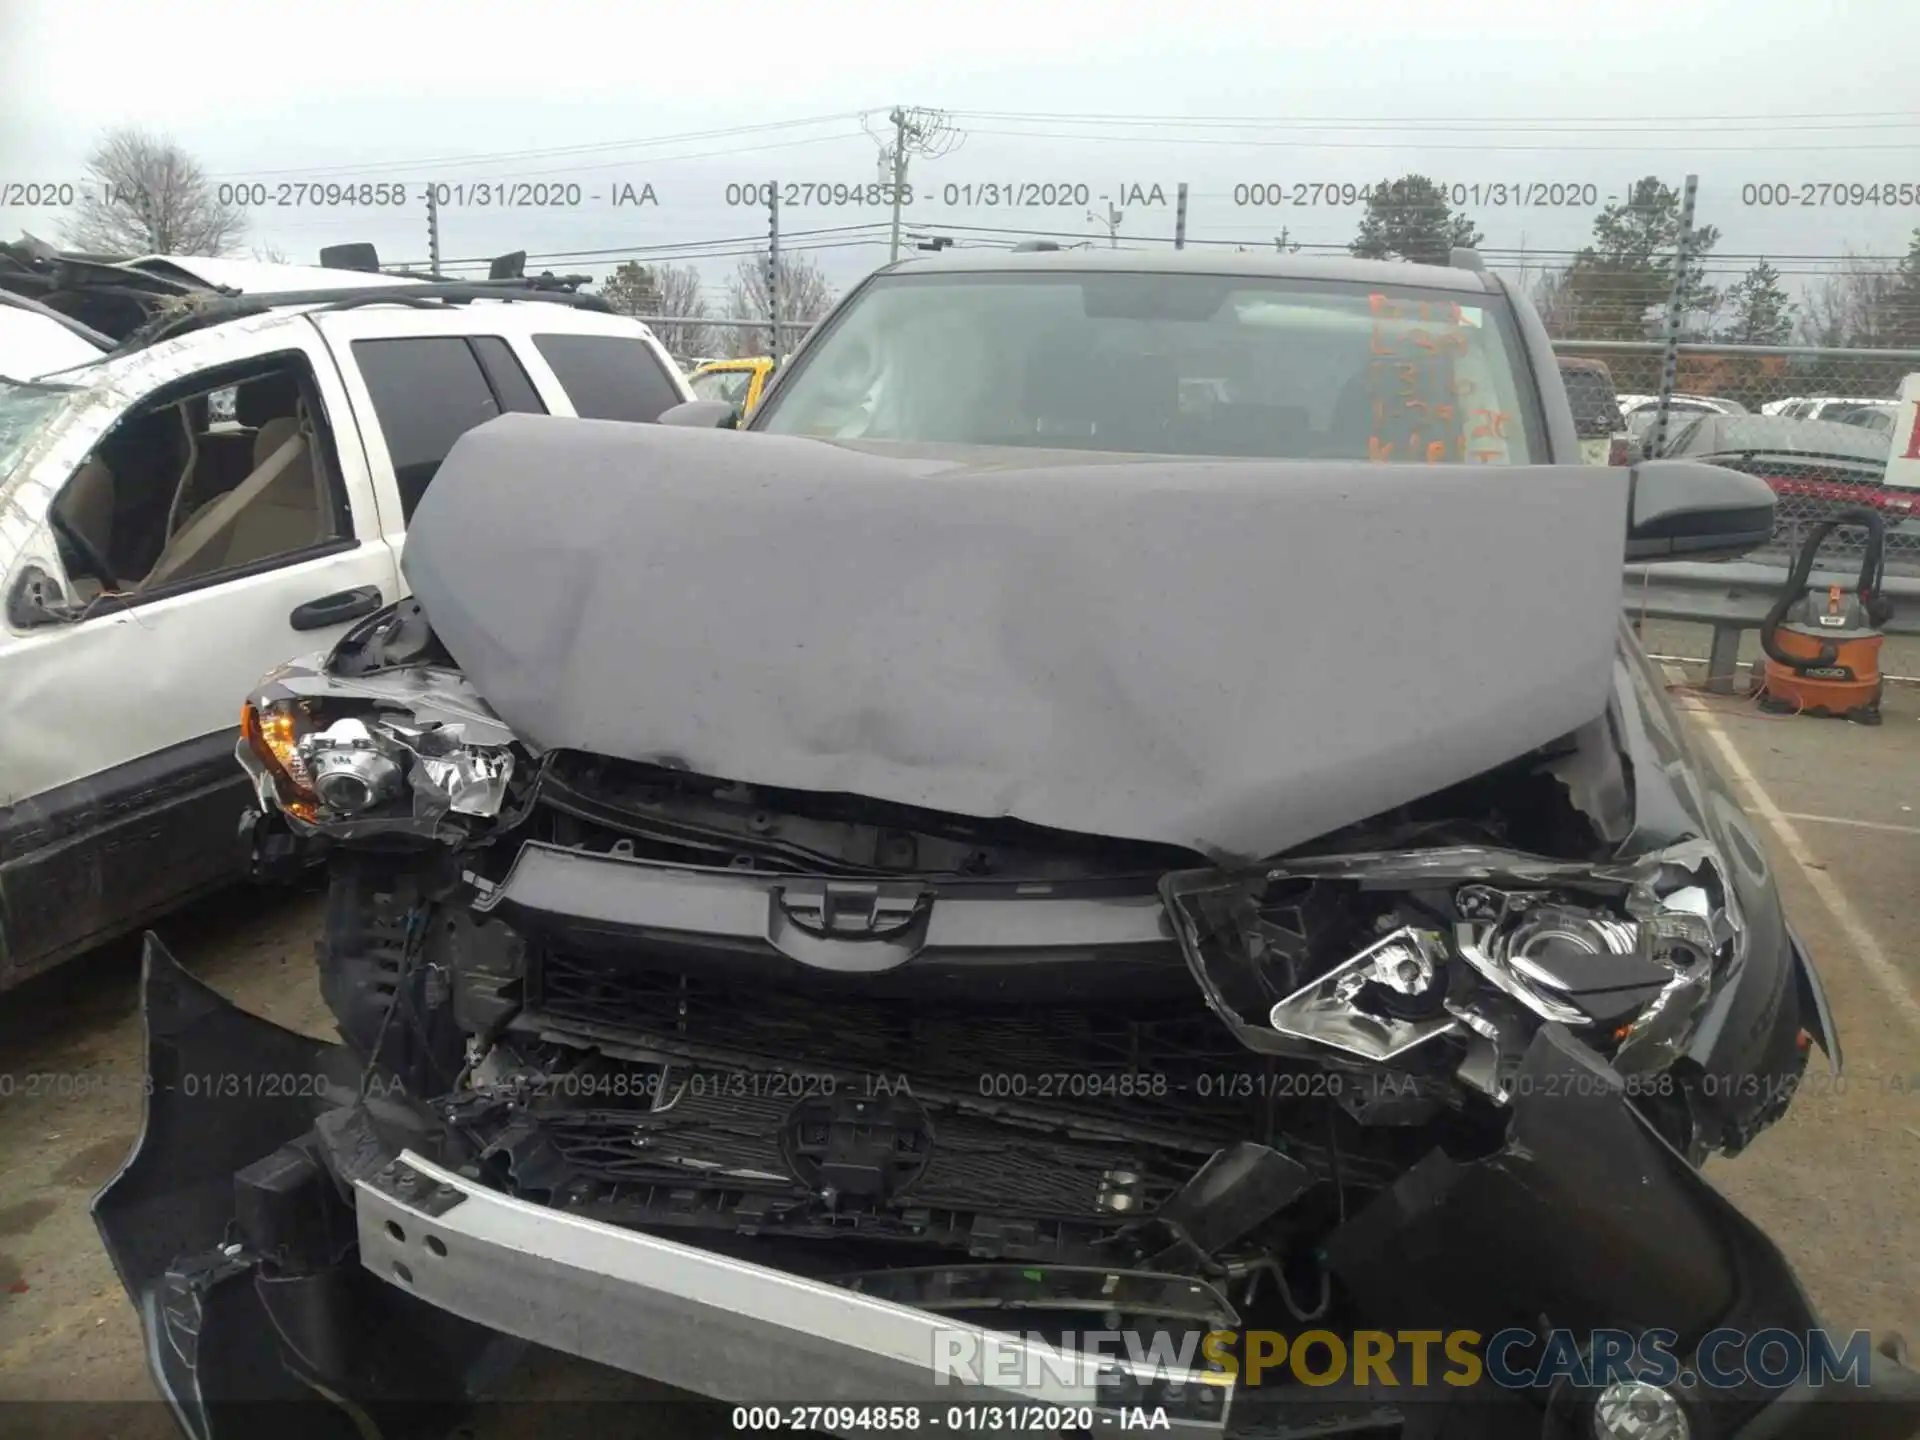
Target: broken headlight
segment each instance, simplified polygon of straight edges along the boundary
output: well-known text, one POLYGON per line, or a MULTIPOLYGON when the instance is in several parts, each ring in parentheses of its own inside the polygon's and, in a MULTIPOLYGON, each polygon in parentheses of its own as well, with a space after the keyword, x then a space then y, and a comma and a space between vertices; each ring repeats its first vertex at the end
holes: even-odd
MULTIPOLYGON (((1715 847, 1696 839, 1624 863, 1595 865, 1552 861, 1513 852, 1464 847, 1324 857, 1248 872, 1190 871, 1167 876, 1162 888, 1188 960, 1210 1003, 1244 1044, 1259 1052, 1310 1056, 1331 1051, 1381 1064, 1450 1036, 1481 1062, 1461 1073, 1489 1077, 1523 1049, 1539 1023, 1563 1023, 1627 1072, 1660 1070, 1684 1053, 1715 983, 1741 963, 1744 933, 1731 885, 1715 847)), ((1504 1099, 1490 1078, 1481 1087, 1504 1099)))
POLYGON ((469 745, 460 723, 414 724, 378 711, 335 715, 307 700, 282 699, 243 706, 240 760, 254 775, 263 801, 308 824, 376 817, 402 809, 416 820, 431 821, 449 813, 486 818, 499 814, 515 765, 508 745, 469 745))

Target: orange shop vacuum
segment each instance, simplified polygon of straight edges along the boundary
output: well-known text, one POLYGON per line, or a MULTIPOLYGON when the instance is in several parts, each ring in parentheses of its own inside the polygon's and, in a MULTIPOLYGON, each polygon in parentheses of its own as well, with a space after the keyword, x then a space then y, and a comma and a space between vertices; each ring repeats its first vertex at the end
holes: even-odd
POLYGON ((1891 615, 1892 605, 1883 597, 1885 526, 1878 510, 1855 507, 1818 523, 1810 530, 1780 595, 1760 627, 1760 642, 1767 658, 1759 696, 1760 708, 1771 713, 1847 718, 1861 724, 1879 724, 1883 684, 1879 664, 1884 636, 1880 628, 1891 615), (1818 547, 1840 525, 1864 526, 1868 536, 1857 586, 1851 596, 1837 583, 1821 595, 1808 589, 1818 547))

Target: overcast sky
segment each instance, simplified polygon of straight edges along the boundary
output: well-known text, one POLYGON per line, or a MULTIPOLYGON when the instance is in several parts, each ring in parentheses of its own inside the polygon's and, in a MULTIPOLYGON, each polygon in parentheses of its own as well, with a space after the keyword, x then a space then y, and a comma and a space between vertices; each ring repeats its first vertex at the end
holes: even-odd
MULTIPOLYGON (((1106 237, 1087 212, 1120 204, 1120 237, 1170 238, 1177 182, 1190 182, 1189 237, 1269 244, 1280 231, 1306 244, 1347 242, 1361 213, 1356 207, 1235 205, 1236 185, 1353 184, 1415 170, 1463 186, 1556 181, 1617 198, 1634 176, 1700 174, 1699 220, 1719 226, 1729 270, 1764 252, 1798 286, 1841 250, 1902 253, 1920 219, 1920 205, 1800 204, 1803 184, 1920 184, 1920 38, 1905 0, 1859 0, 1820 7, 1760 0, 1555 7, 1490 0, 1268 4, 1191 0, 1175 5, 977 0, 943 6, 823 0, 718 4, 467 3, 116 3, 105 0, 0 0, 0 193, 9 184, 81 181, 88 147, 110 126, 136 123, 180 143, 214 175, 293 200, 295 184, 406 183, 401 208, 256 207, 250 241, 309 263, 322 244, 369 238, 390 262, 426 259, 423 185, 516 182, 579 187, 577 207, 508 210, 456 203, 442 211, 443 256, 454 259, 525 247, 552 269, 604 271, 607 251, 675 255, 708 241, 701 269, 715 283, 766 230, 766 210, 727 204, 730 182, 864 183, 877 178, 875 130, 895 103, 954 111, 958 149, 912 161, 909 227, 982 242, 1008 227, 1106 237), (1040 209, 942 203, 947 188, 1006 181, 1085 185, 1090 203, 1040 209), (1743 204, 1743 185, 1783 184, 1788 206, 1743 204), (615 207, 613 197, 650 185, 658 204, 615 207)), ((788 205, 782 230, 844 282, 886 259, 878 209, 788 205)), ((1483 204, 1467 204, 1493 252, 1568 250, 1588 238, 1594 209, 1483 204)), ((60 211, 0 207, 0 235, 59 235, 60 211)))

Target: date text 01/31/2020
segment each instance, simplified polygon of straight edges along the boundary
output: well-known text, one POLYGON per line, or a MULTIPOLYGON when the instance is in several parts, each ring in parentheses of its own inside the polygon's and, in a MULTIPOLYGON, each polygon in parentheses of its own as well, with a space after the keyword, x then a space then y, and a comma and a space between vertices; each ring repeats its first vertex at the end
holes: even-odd
POLYGON ((1599 184, 1590 181, 1474 182, 1436 183, 1430 191, 1414 196, 1404 194, 1399 180, 1383 186, 1372 183, 1262 181, 1235 183, 1230 196, 1236 207, 1343 207, 1369 204, 1376 200, 1392 203, 1427 201, 1452 207, 1483 206, 1498 208, 1594 208, 1604 199, 1599 184))

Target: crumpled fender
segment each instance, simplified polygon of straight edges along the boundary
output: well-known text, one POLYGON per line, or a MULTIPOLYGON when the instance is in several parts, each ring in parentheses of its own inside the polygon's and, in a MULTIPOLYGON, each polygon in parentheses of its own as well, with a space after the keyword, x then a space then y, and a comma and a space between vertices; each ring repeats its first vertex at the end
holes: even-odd
MULTIPOLYGON (((1589 1335, 1599 1330, 1665 1328, 1683 1337, 1676 1354, 1684 1369, 1693 1363, 1685 1345, 1720 1326, 1751 1333, 1777 1328, 1803 1335, 1823 1324, 1784 1254, 1629 1103, 1624 1079, 1561 1025, 1540 1028, 1514 1080, 1513 1116, 1504 1149, 1465 1160, 1434 1149, 1327 1238, 1326 1262, 1371 1321, 1401 1329, 1476 1330, 1484 1337, 1514 1327, 1589 1335)), ((1920 1374, 1884 1355, 1874 1356, 1871 1385, 1687 1391, 1696 1430, 1717 1436, 1904 1440, 1920 1433, 1920 1374)))
POLYGON ((346 1047, 301 1036, 241 1010, 190 974, 150 932, 145 938, 142 992, 148 1093, 141 1131, 125 1163, 92 1200, 91 1213, 114 1268, 140 1316, 149 1368, 182 1433, 192 1440, 367 1440, 444 1434, 465 1407, 467 1373, 493 1337, 374 1280, 358 1265, 349 1189, 335 1177, 316 1122, 351 1120, 360 1110, 360 1064, 346 1047))

